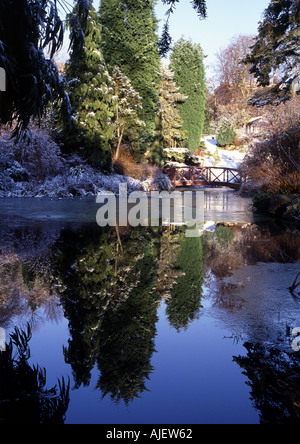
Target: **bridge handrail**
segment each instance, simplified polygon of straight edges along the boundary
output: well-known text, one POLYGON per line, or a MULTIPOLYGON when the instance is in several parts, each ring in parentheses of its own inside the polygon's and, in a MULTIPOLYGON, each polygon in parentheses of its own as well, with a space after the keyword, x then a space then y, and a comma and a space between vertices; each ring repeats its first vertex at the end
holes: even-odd
POLYGON ((174 166, 164 167, 163 170, 169 177, 174 186, 180 186, 180 181, 185 181, 186 185, 190 186, 198 183, 202 181, 206 182, 209 185, 214 185, 218 184, 226 185, 231 187, 233 186, 238 187, 242 185, 242 178, 239 169, 235 168, 228 167, 214 166, 191 166, 186 165, 182 166, 174 166), (189 177, 185 177, 185 170, 192 175, 189 177), (229 172, 234 176, 229 179, 229 172), (223 171, 220 173, 214 172, 214 170, 223 171), (195 173, 198 177, 193 176, 195 171, 195 173), (223 180, 220 179, 223 174, 223 180), (181 177, 177 177, 178 173, 181 177), (228 176, 226 181, 225 176, 228 176), (171 172, 172 177, 169 176, 171 172), (190 183, 187 185, 187 182, 192 182, 190 183), (201 176, 200 180, 199 174, 201 176))
POLYGON ((240 170, 236 168, 226 167, 208 166, 172 166, 168 167, 164 167, 161 169, 165 170, 174 169, 218 169, 234 171, 239 172, 240 170))

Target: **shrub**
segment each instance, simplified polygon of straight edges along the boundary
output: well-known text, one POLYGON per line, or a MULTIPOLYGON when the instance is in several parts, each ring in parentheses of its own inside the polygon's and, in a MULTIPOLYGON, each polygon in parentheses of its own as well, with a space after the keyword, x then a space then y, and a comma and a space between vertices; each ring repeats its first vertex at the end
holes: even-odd
POLYGON ((120 149, 118 157, 113 156, 113 165, 114 171, 118 174, 126 176, 135 178, 136 179, 141 180, 145 179, 148 175, 148 170, 152 167, 149 165, 141 164, 137 163, 134 157, 131 153, 128 148, 123 145, 120 149))
POLYGON ((52 177, 61 172, 63 168, 64 162, 60 152, 60 148, 50 135, 44 130, 34 129, 31 133, 30 138, 17 141, 11 139, 9 133, 5 134, 0 142, 0 168, 5 170, 16 182, 21 181, 28 181, 30 178, 39 181, 43 180, 47 177, 52 177))
POLYGON ((300 171, 299 167, 300 163, 300 132, 299 121, 295 121, 291 127, 287 128, 278 128, 263 141, 255 143, 251 148, 241 167, 241 171, 246 183, 245 188, 251 192, 259 192, 274 194, 287 194, 300 193, 300 171))
POLYGON ((129 149, 122 145, 119 155, 117 159, 113 159, 113 163, 114 171, 118 174, 128 177, 136 179, 143 182, 144 191, 159 190, 171 190, 171 182, 162 171, 159 167, 147 163, 139 164, 135 160, 133 155, 130 153, 129 149))
POLYGON ((217 142, 220 147, 225 147, 225 146, 233 144, 235 140, 236 134, 234 129, 232 125, 229 120, 225 119, 222 119, 220 123, 217 130, 217 142))

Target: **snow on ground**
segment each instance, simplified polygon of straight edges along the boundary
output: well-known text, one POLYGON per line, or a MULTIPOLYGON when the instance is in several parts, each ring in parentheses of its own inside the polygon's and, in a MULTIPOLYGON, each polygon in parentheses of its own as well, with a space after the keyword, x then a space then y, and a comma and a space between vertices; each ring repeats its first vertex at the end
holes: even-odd
POLYGON ((204 163, 204 166, 213 166, 233 168, 238 168, 244 159, 246 153, 243 153, 238 150, 233 151, 229 151, 217 147, 217 141, 215 137, 210 135, 203 138, 207 149, 211 154, 211 156, 207 156, 204 163), (221 160, 216 163, 213 156, 218 154, 221 160))

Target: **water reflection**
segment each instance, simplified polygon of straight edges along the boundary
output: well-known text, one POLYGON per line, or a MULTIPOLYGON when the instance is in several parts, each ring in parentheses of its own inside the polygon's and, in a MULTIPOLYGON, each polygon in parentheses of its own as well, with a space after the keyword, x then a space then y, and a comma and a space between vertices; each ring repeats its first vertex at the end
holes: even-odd
POLYGON ((97 385, 103 396, 109 394, 116 403, 122 399, 126 404, 142 393, 146 389, 145 384, 153 369, 150 362, 154 349, 159 295, 154 289, 156 273, 156 254, 158 238, 155 232, 150 233, 142 230, 134 230, 123 233, 121 242, 115 231, 109 229, 102 231, 96 229, 91 231, 81 231, 74 240, 74 232, 64 230, 57 245, 59 252, 55 273, 58 280, 60 296, 66 317, 69 321, 71 338, 64 352, 66 361, 71 364, 76 388, 89 384, 92 370, 96 364, 99 370, 99 379, 97 385))
POLYGON ((70 384, 63 378, 59 380, 57 385, 49 389, 46 388, 46 369, 29 365, 30 353, 29 343, 31 338, 31 330, 28 326, 26 330, 23 331, 17 328, 12 335, 5 352, 0 352, 0 367, 1 371, 0 386, 0 391, 1 395, 0 402, 0 423, 5 424, 63 424, 70 399, 69 395, 70 389, 70 384))
MULTIPOLYGON (((164 227, 142 228, 102 228, 90 223, 79 227, 63 226, 52 226, 45 229, 40 225, 29 228, 20 227, 2 231, 0 262, 0 326, 11 330, 14 325, 24 327, 29 321, 33 334, 46 317, 58 322, 62 317, 68 320, 69 338, 63 349, 64 360, 72 369, 71 385, 74 391, 92 385, 92 372, 97 371, 96 389, 100 399, 109 397, 113 403, 128 405, 145 394, 149 380, 155 371, 153 360, 156 350, 158 310, 164 300, 169 326, 179 333, 187 331, 194 322, 209 313, 237 337, 245 339, 245 356, 237 356, 234 361, 245 371, 249 381, 255 406, 261 413, 261 422, 277 422, 299 421, 299 392, 295 385, 299 383, 299 355, 292 354, 285 332, 292 327, 293 323, 299 321, 299 300, 290 295, 288 288, 299 267, 300 238, 296 229, 290 227, 283 230, 274 223, 256 224, 221 223, 215 225, 215 230, 206 232, 200 238, 186 238, 184 228, 164 227)), ((18 377, 23 381, 28 368, 17 365, 18 377)), ((67 410, 67 388, 63 386, 64 397, 55 392, 67 410)), ((1 401, 10 395, 1 387, 1 401)), ((3 423, 7 421, 8 415, 1 413, 3 423)), ((62 409, 59 422, 64 415, 62 409)), ((31 421, 39 421, 38 416, 31 421)))
POLYGON ((284 353, 279 349, 275 347, 266 347, 260 344, 245 343, 244 346, 248 352, 246 356, 234 357, 234 361, 243 369, 249 380, 249 385, 251 388, 251 395, 254 405, 260 413, 260 420, 261 424, 300 424, 300 379, 299 366, 300 362, 299 355, 291 352, 284 353))

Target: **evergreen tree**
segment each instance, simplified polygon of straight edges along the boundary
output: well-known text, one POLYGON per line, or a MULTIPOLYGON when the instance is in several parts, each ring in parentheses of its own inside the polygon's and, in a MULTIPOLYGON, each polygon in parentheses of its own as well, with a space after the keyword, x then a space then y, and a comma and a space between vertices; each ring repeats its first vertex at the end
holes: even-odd
POLYGON ((83 53, 79 59, 73 51, 66 67, 66 78, 68 82, 68 88, 71 104, 74 110, 74 115, 71 127, 65 128, 66 147, 73 151, 76 150, 92 164, 106 170, 110 170, 111 166, 111 141, 113 136, 114 128, 112 122, 112 118, 114 114, 112 99, 113 90, 111 77, 108 72, 100 49, 101 43, 101 29, 97 13, 90 1, 90 6, 85 33, 85 45, 83 53))
POLYGON ((129 79, 121 72, 120 68, 116 66, 112 72, 112 76, 115 104, 114 124, 115 132, 115 137, 117 145, 114 155, 114 160, 118 160, 121 143, 126 139, 131 141, 134 145, 134 141, 138 139, 141 129, 145 127, 145 122, 139 119, 138 114, 139 110, 142 109, 141 99, 138 93, 133 88, 129 79))
MULTIPOLYGON (((27 128, 31 118, 40 118, 46 111, 49 104, 56 100, 63 100, 66 116, 69 109, 68 98, 64 91, 64 82, 60 79, 57 68, 53 61, 45 56, 44 50, 50 43, 51 49, 51 56, 63 45, 64 30, 63 21, 60 17, 59 7, 64 11, 68 10, 71 3, 67 0, 17 0, 1 0, 0 5, 0 67, 5 68, 7 80, 7 92, 0 92, 0 122, 5 124, 17 121, 17 133, 27 128)), ((78 56, 82 51, 84 43, 83 35, 89 8, 89 0, 76 0, 78 15, 72 14, 69 18, 71 29, 71 45, 78 56)), ((161 53, 168 52, 172 40, 168 31, 168 19, 160 42, 161 53)), ((201 19, 206 17, 206 0, 193 0, 192 5, 201 19)), ((178 0, 161 0, 170 7, 168 17, 175 8, 178 0)), ((153 2, 147 2, 147 7, 153 2)), ((107 4, 116 2, 108 1, 107 4)))
MULTIPOLYGON (((62 100, 64 104, 64 113, 68 111, 68 99, 64 89, 64 83, 52 58, 56 51, 60 49, 63 43, 64 31, 63 21, 60 17, 57 1, 43 0, 20 0, 16 1, 10 0, 1 0, 0 5, 0 67, 5 68, 7 84, 6 92, 0 92, 0 123, 7 124, 17 123, 15 134, 19 135, 21 131, 26 130, 31 118, 39 119, 45 115, 50 104, 57 100, 62 100), (50 49, 50 58, 46 53, 45 48, 50 49)), ((85 27, 88 5, 87 0, 76 0, 77 14, 72 16, 70 23, 71 32, 70 37, 75 52, 79 52, 83 44, 82 33, 82 26, 85 27)))
POLYGON ((177 105, 184 102, 188 97, 179 92, 179 89, 174 81, 174 73, 166 67, 164 67, 162 73, 162 79, 159 86, 159 93, 162 118, 162 130, 164 145, 167 147, 176 147, 179 142, 185 139, 185 133, 181 130, 183 123, 183 121, 177 108, 177 105))
POLYGON ((258 35, 249 55, 245 58, 245 63, 253 64, 250 72, 254 74, 257 79, 260 86, 267 87, 255 94, 249 103, 256 106, 273 105, 290 99, 295 93, 300 95, 300 35, 299 31, 300 19, 300 4, 299 0, 271 0, 269 5, 264 14, 264 20, 259 24, 258 35), (276 73, 276 80, 273 74, 276 73))
POLYGON ((180 251, 175 265, 180 274, 170 292, 171 296, 166 302, 167 307, 166 314, 170 325, 178 331, 185 330, 194 320, 199 318, 200 310, 202 308, 201 301, 202 297, 203 273, 203 250, 201 237, 196 238, 184 238, 180 243, 180 251))
POLYGON ((157 86, 159 82, 160 60, 158 45, 158 38, 156 34, 157 26, 157 20, 154 14, 154 10, 155 0, 150 0, 146 1, 140 0, 102 0, 100 6, 100 18, 102 25, 102 48, 104 57, 111 73, 115 66, 119 67, 125 76, 129 78, 133 87, 140 95, 142 99, 142 108, 139 112, 139 116, 146 124, 146 129, 148 136, 154 136, 155 118, 158 106, 158 93, 157 86))
POLYGON ((228 145, 233 144, 236 136, 236 134, 231 122, 228 119, 224 118, 220 121, 217 131, 217 142, 220 147, 224 147, 228 145))
POLYGON ((151 164, 159 166, 163 166, 164 162, 163 155, 164 140, 163 133, 163 129, 162 114, 161 109, 157 114, 155 121, 155 132, 153 140, 149 148, 147 159, 151 164))
POLYGON ((204 55, 201 46, 181 38, 174 46, 170 58, 171 61, 170 68, 174 73, 174 80, 179 88, 179 92, 188 97, 185 102, 178 104, 178 109, 183 120, 183 130, 187 131, 188 140, 187 145, 190 150, 194 152, 198 149, 201 139, 203 131, 205 118, 206 96, 207 91, 205 81, 204 55))

